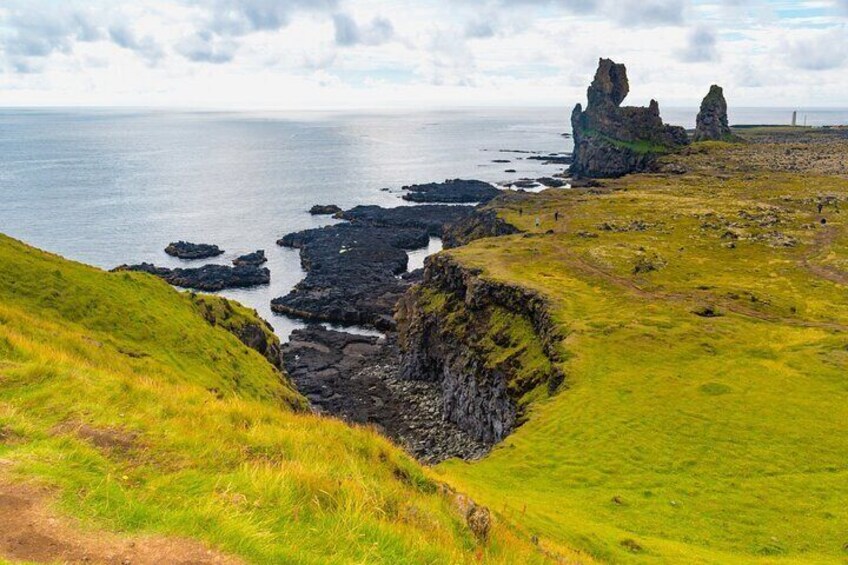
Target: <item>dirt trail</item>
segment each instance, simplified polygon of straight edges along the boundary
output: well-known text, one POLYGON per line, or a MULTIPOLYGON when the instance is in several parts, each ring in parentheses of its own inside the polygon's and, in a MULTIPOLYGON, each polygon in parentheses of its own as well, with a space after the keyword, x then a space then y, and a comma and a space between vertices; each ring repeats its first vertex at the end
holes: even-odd
POLYGON ((243 561, 208 549, 198 542, 185 539, 158 537, 124 537, 111 533, 82 529, 69 518, 62 517, 52 510, 49 493, 45 490, 23 485, 14 485, 0 482, 0 560, 19 561, 42 563, 73 563, 123 565, 156 565, 164 563, 186 565, 236 565, 243 561))
MULTIPOLYGON (((621 287, 641 297, 655 300, 696 303, 703 301, 703 297, 692 293, 659 291, 653 291, 642 288, 631 279, 614 275, 582 258, 573 253, 567 251, 562 253, 569 258, 571 266, 577 271, 586 275, 600 278, 616 286, 621 287)), ((841 331, 848 331, 848 326, 839 323, 810 321, 792 317, 770 314, 724 299, 715 298, 711 299, 721 308, 733 313, 765 321, 782 323, 802 327, 810 327, 841 331)), ((823 277, 842 284, 847 283, 830 277, 823 277)), ((817 275, 816 270, 805 264, 809 270, 817 275)), ((845 277, 840 272, 838 276, 845 277)))
POLYGON ((808 271, 817 276, 835 283, 848 286, 848 274, 834 267, 815 263, 815 260, 822 256, 830 249, 838 234, 837 230, 831 227, 822 230, 817 233, 812 246, 810 252, 802 258, 802 264, 808 271))

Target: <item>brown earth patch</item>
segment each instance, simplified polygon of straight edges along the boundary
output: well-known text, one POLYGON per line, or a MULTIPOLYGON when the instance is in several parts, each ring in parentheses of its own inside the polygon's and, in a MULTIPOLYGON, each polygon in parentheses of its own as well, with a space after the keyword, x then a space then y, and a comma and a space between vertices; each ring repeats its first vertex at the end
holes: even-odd
POLYGON ((0 482, 0 559, 40 563, 73 563, 120 565, 157 565, 163 563, 184 565, 241 564, 241 560, 207 548, 199 542, 185 539, 155 536, 145 537, 138 536, 126 537, 106 532, 83 529, 71 519, 62 517, 52 510, 48 491, 25 485, 16 485, 0 482))
POLYGON ((86 424, 67 422, 56 426, 53 430, 53 434, 75 434, 80 438, 89 442, 98 448, 104 450, 126 452, 138 447, 139 441, 139 437, 136 432, 128 431, 113 427, 97 427, 86 424))

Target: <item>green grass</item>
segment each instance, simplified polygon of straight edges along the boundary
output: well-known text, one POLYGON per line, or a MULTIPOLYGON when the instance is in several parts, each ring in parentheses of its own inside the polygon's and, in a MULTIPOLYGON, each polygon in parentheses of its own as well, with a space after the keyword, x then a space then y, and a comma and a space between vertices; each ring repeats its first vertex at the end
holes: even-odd
POLYGON ((522 201, 523 216, 506 206, 499 211, 504 219, 539 236, 486 239, 449 253, 490 278, 536 290, 551 300, 554 317, 569 331, 562 346, 570 355, 561 365, 569 388, 532 406, 528 421, 481 462, 449 461, 437 468, 443 476, 545 541, 576 547, 603 561, 665 563, 841 563, 848 557, 848 393, 848 297, 843 280, 847 228, 841 214, 827 209, 828 227, 821 227, 814 202, 821 193, 848 197, 848 179, 751 170, 759 147, 704 144, 685 160, 692 172, 685 175, 639 175, 607 182, 607 192, 549 191, 522 201), (633 268, 646 256, 658 267, 647 272, 633 268), (736 151, 739 170, 729 170, 724 154, 736 151), (709 318, 694 314, 707 306, 723 315, 709 318), (821 276, 820 265, 831 268, 828 277, 821 276), (532 223, 537 215, 543 221, 538 231, 532 223), (727 230, 736 231, 738 239, 725 237, 727 230), (623 228, 605 231, 603 223, 623 228), (781 247, 787 237, 796 245, 781 247))
POLYGON ((595 137, 601 139, 617 148, 629 150, 639 154, 664 154, 669 153, 672 149, 664 145, 648 140, 627 141, 614 138, 604 134, 595 130, 589 130, 585 132, 587 136, 595 137))
POLYGON ((430 473, 373 431, 304 413, 305 402, 284 377, 259 354, 243 345, 221 325, 206 322, 207 306, 230 321, 251 321, 252 313, 238 306, 179 292, 153 277, 135 273, 109 273, 61 259, 0 235, 0 432, 0 480, 33 482, 54 487, 59 509, 81 519, 85 527, 196 538, 255 563, 408 563, 541 562, 544 555, 520 538, 526 535, 496 521, 489 543, 480 545, 430 473), (104 441, 94 441, 80 429, 97 430, 104 441))

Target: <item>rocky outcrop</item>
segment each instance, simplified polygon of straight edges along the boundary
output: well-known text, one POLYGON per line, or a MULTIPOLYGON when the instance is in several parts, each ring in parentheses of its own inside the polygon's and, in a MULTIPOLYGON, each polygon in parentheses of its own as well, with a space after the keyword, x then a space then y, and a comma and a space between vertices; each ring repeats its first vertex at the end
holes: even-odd
POLYGON ((395 340, 391 335, 384 338, 326 330, 316 325, 293 332, 289 343, 283 347, 283 357, 286 370, 301 391, 317 411, 337 416, 350 422, 373 425, 425 463, 436 463, 451 457, 474 459, 484 455, 488 450, 486 445, 476 440, 453 424, 445 420, 440 387, 435 382, 406 380, 399 377, 399 354, 395 340))
POLYGON ((653 99, 648 107, 620 107, 630 90, 625 66, 606 59, 601 59, 594 80, 588 90, 588 102, 585 112, 579 103, 572 113, 574 145, 573 160, 570 171, 573 176, 594 178, 622 176, 629 173, 647 170, 654 164, 658 156, 675 150, 689 143, 688 136, 683 128, 664 124, 660 116, 658 103, 653 99))
POLYGON ((473 212, 473 208, 469 206, 429 205, 422 206, 401 206, 394 208, 385 208, 378 206, 359 206, 336 215, 339 218, 372 226, 406 228, 425 230, 433 237, 442 237, 447 225, 461 221, 469 217, 473 212))
POLYGON ((421 203, 485 203, 496 197, 501 192, 491 184, 477 180, 453 179, 447 180, 442 183, 433 183, 401 187, 406 193, 401 197, 405 200, 421 203))
POLYGON ((696 129, 694 135, 694 141, 715 141, 730 140, 734 138, 728 123, 727 104, 721 86, 712 85, 709 92, 703 100, 696 121, 696 129))
POLYGON ((272 311, 309 320, 325 321, 346 325, 365 325, 388 331, 395 326, 392 314, 395 303, 414 281, 400 276, 407 270, 408 260, 407 250, 427 247, 430 234, 421 229, 379 227, 354 223, 336 225, 289 234, 278 241, 278 245, 300 249, 301 264, 308 274, 288 295, 272 300, 272 311))
POLYGON ((423 284, 406 294, 398 306, 397 316, 401 354, 401 378, 437 382, 441 388, 445 417, 477 440, 490 444, 500 442, 521 420, 521 400, 524 395, 540 386, 546 386, 550 392, 557 390, 564 378, 555 363, 560 360, 559 345, 563 337, 550 316, 547 304, 542 297, 528 290, 484 279, 479 273, 462 266, 447 254, 441 254, 428 259, 423 284), (523 355, 538 346, 548 362, 530 371, 523 362, 523 355), (517 336, 513 332, 522 322, 532 328, 532 335, 517 336), (508 316, 507 326, 498 326, 497 317, 508 316))
POLYGON ((198 244, 181 241, 171 243, 165 248, 165 252, 169 255, 188 260, 210 258, 223 254, 224 250, 220 249, 217 245, 205 244, 198 244))
POLYGON ((314 205, 308 212, 312 215, 331 215, 336 214, 342 212, 342 210, 339 206, 331 204, 332 205, 314 205))
POLYGON ((173 269, 160 267, 147 263, 142 263, 138 265, 123 265, 118 267, 113 271, 132 271, 143 272, 158 276, 170 284, 179 287, 212 292, 230 288, 240 288, 258 286, 270 283, 270 272, 267 268, 263 268, 251 265, 231 267, 222 265, 208 265, 198 268, 177 268, 173 269))
POLYGON ((249 265, 258 266, 268 262, 264 250, 257 250, 255 252, 243 255, 237 258, 232 261, 235 266, 244 266, 249 265))
POLYGON ((488 237, 495 237, 520 233, 517 228, 498 217, 497 211, 493 209, 477 209, 469 217, 464 220, 451 225, 444 230, 443 243, 444 248, 449 249, 465 245, 475 240, 488 237))
POLYGON ((242 343, 258 352, 277 368, 282 370, 281 346, 279 338, 274 334, 274 328, 254 311, 250 311, 238 304, 223 297, 191 293, 192 302, 197 306, 206 321, 215 326, 222 327, 237 337, 242 343))

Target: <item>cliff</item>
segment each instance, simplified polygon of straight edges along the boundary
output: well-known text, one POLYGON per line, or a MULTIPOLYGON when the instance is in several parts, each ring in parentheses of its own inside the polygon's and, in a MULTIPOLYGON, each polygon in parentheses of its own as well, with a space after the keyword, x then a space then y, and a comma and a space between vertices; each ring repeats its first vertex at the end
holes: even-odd
POLYGON ((664 124, 660 116, 658 103, 653 99, 648 107, 620 107, 629 92, 629 85, 625 66, 606 59, 601 59, 594 80, 587 91, 588 103, 584 111, 582 104, 577 104, 572 114, 572 123, 574 143, 573 161, 570 171, 573 176, 594 178, 607 177, 618 177, 629 173, 647 170, 653 165, 657 157, 675 150, 689 143, 688 136, 683 128, 664 124))
POLYGON ((441 254, 428 259, 422 285, 407 293, 398 305, 397 317, 401 352, 401 376, 406 379, 434 381, 440 384, 446 418, 477 439, 490 445, 501 441, 522 421, 525 408, 532 398, 554 393, 563 382, 564 376, 556 365, 560 358, 559 345, 562 339, 561 328, 553 323, 548 313, 548 305, 542 297, 523 288, 483 279, 478 271, 465 268, 448 254, 441 254))
POLYGON ((306 403, 284 374, 267 362, 277 358, 278 342, 253 312, 223 299, 180 292, 148 274, 132 272, 108 273, 46 253, 0 235, 0 440, 0 498, 3 502, 0 560, 35 562, 69 561, 235 563, 540 563, 547 560, 535 546, 518 538, 484 508, 442 486, 423 467, 373 430, 306 413, 306 403), (158 559, 143 556, 160 547, 158 559), (185 543, 198 550, 190 554, 182 551, 185 543))

